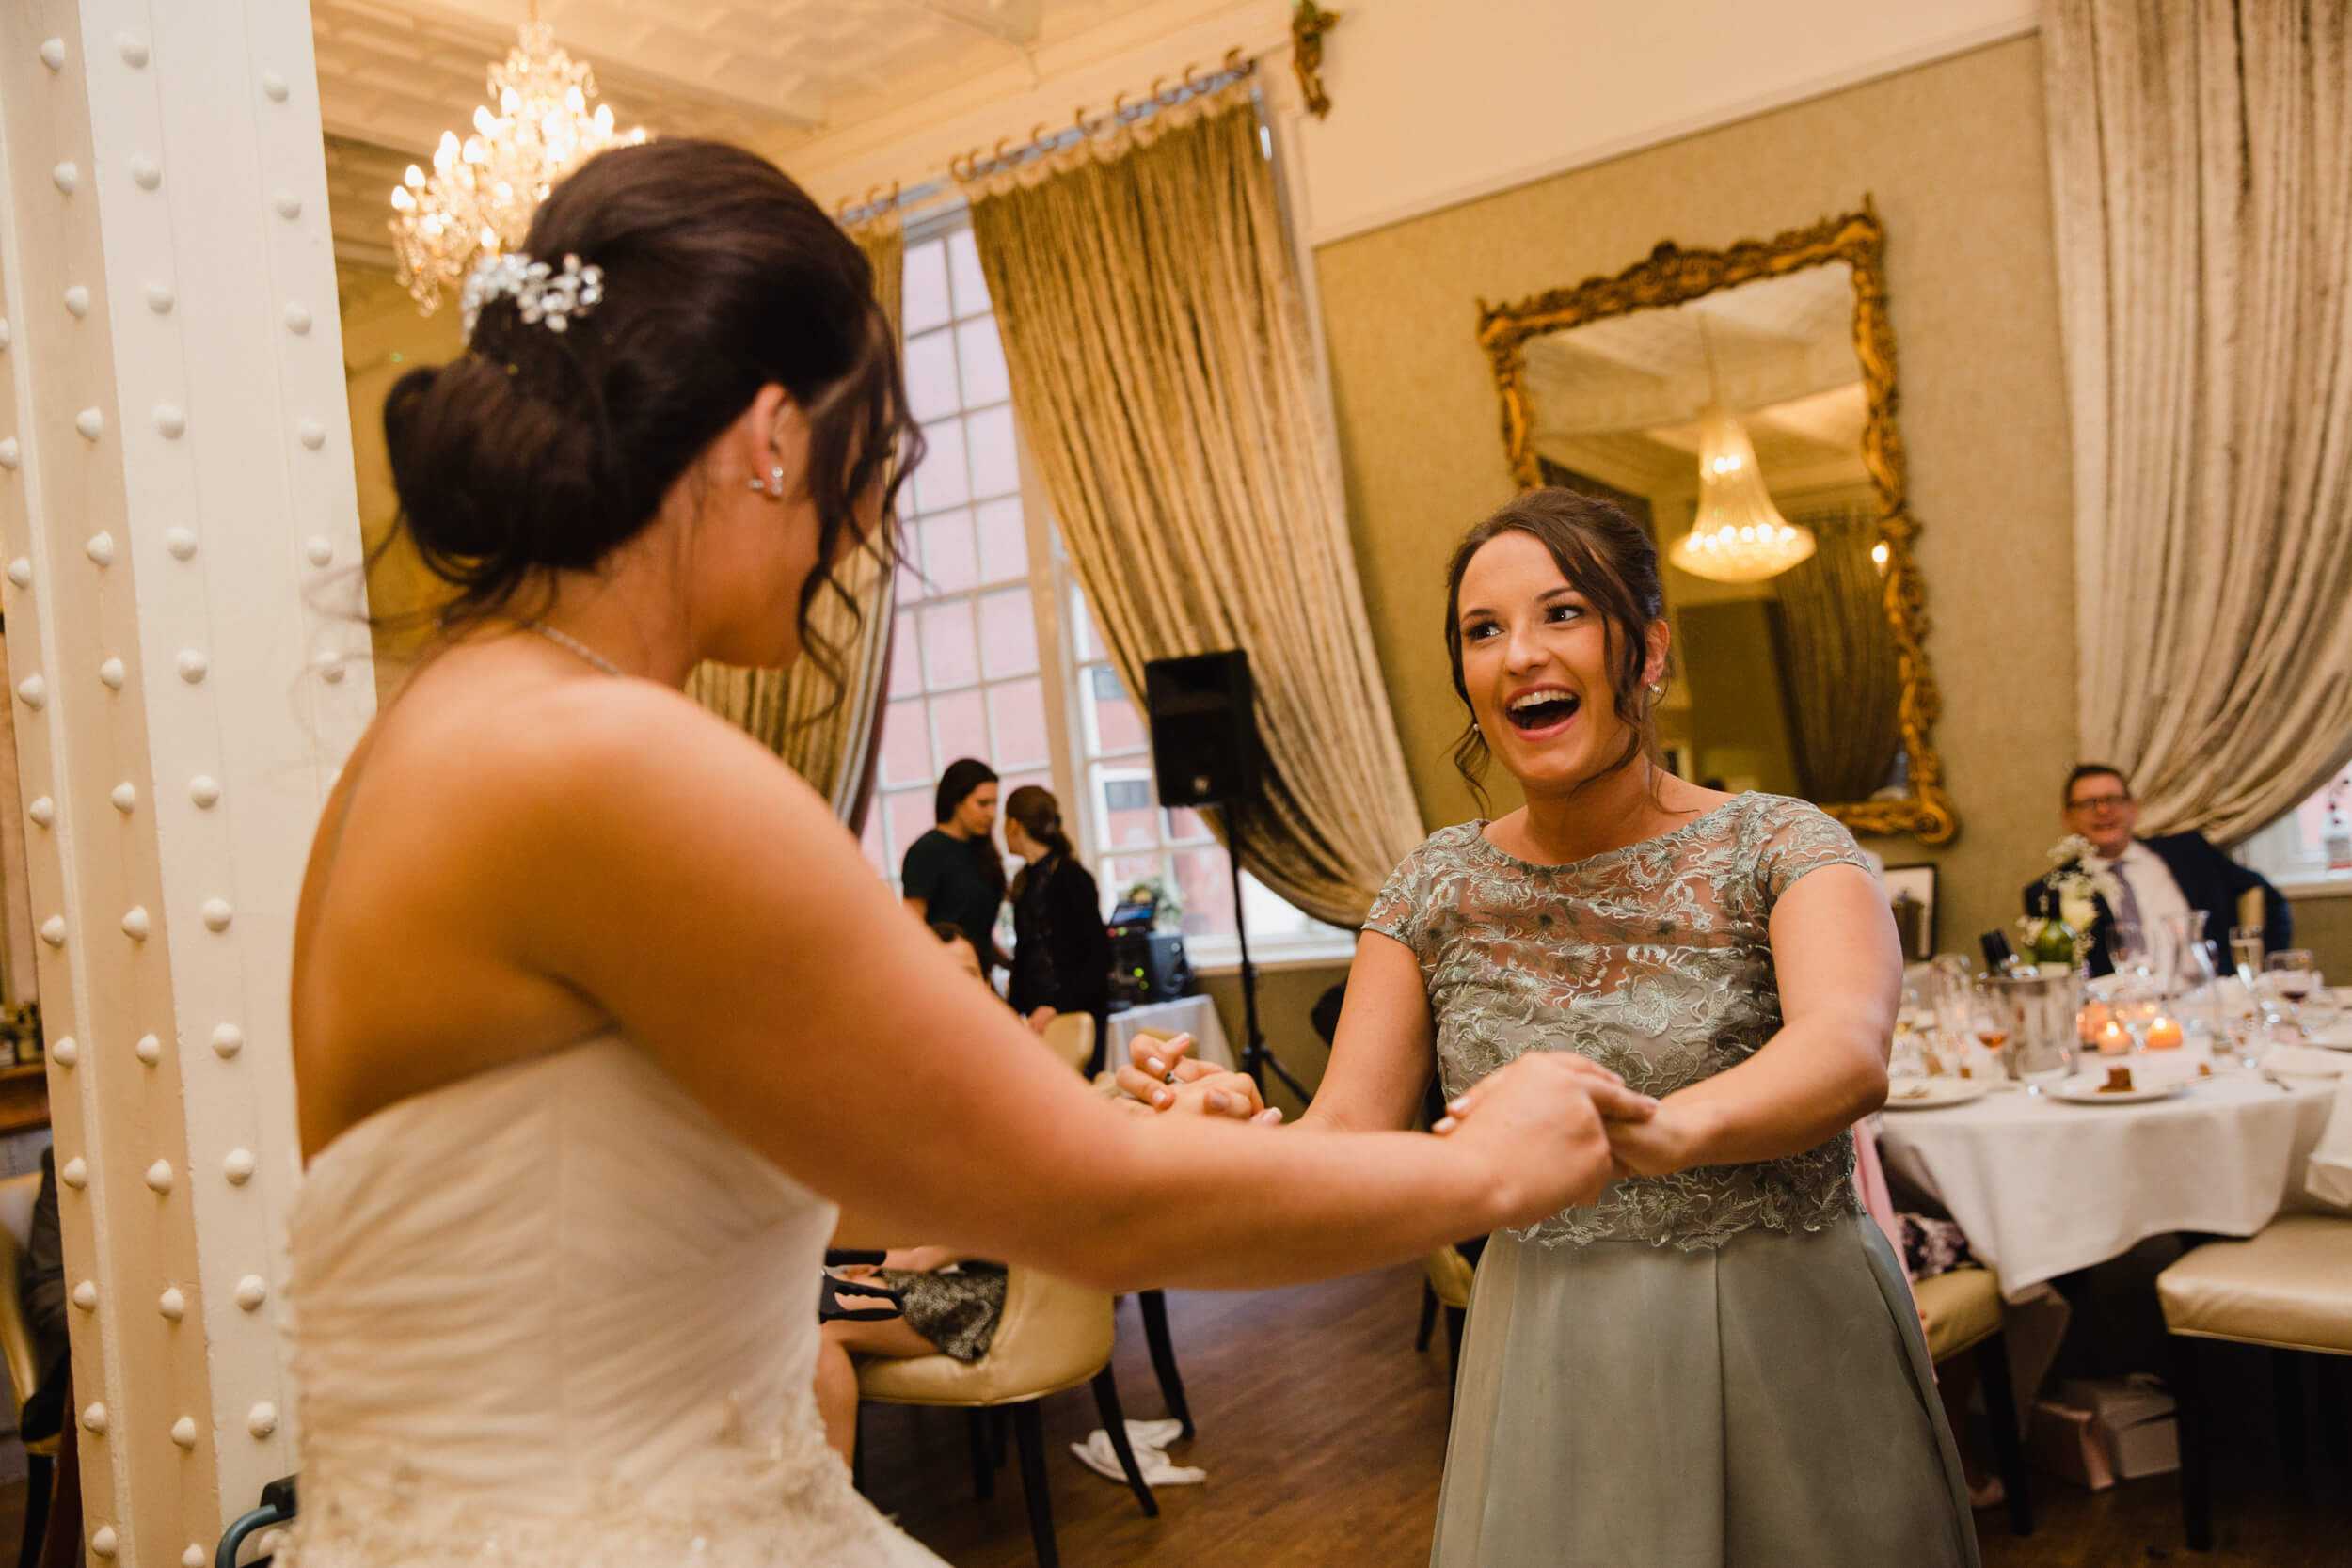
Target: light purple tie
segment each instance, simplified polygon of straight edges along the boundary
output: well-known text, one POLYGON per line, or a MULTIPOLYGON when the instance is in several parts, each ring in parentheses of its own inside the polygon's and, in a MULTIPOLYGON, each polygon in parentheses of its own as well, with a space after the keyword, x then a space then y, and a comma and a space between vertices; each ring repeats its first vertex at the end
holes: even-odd
POLYGON ((2119 859, 2112 866, 2119 894, 2112 911, 2118 942, 2126 952, 2138 951, 2143 947, 2141 911, 2131 882, 2119 859))

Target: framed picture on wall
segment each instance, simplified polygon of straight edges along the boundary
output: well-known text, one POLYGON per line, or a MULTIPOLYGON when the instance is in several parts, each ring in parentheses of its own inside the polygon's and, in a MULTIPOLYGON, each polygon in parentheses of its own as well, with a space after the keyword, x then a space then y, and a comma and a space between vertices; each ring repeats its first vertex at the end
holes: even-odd
POLYGON ((1936 865, 1927 863, 1886 867, 1883 876, 1904 946, 1906 961, 1926 961, 1936 954, 1936 865))

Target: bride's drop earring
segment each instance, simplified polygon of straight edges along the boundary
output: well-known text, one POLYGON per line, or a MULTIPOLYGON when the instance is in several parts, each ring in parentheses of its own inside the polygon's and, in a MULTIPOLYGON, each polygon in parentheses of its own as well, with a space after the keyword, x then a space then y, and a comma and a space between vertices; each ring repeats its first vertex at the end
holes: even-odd
POLYGON ((748 481, 748 487, 752 492, 769 496, 780 500, 784 494, 784 468, 780 465, 771 468, 770 481, 764 482, 755 476, 748 481))

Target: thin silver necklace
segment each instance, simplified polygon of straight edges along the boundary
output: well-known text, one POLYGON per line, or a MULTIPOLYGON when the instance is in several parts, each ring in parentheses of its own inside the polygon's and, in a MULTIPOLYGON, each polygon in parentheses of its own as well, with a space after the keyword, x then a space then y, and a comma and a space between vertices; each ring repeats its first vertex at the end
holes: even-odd
POLYGON ((521 621, 523 626, 580 658, 609 675, 621 676, 626 673, 611 660, 572 636, 535 618, 521 621))

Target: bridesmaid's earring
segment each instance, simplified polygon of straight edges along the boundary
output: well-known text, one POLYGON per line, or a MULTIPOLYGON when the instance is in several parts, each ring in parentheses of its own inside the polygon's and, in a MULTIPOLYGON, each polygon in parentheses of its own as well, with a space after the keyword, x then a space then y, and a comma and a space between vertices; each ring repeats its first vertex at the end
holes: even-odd
POLYGON ((771 469, 771 481, 767 483, 756 477, 748 480, 748 487, 752 492, 771 497, 780 500, 784 494, 784 469, 780 465, 771 469))

